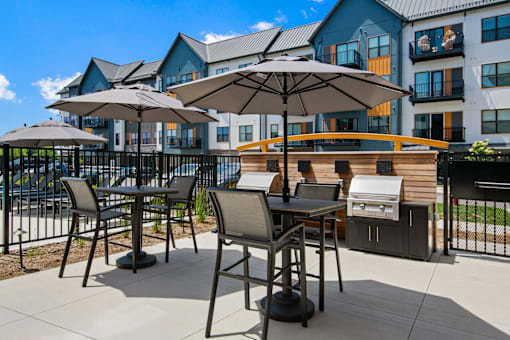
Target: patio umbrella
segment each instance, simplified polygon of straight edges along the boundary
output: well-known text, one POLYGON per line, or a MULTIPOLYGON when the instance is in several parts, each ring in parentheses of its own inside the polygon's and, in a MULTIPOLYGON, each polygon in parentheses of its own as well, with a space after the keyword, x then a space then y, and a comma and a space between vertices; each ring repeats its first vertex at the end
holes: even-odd
POLYGON ((35 124, 29 127, 24 126, 10 131, 0 137, 0 144, 5 142, 15 147, 35 147, 58 146, 77 146, 85 144, 93 144, 106 143, 107 139, 91 134, 76 128, 69 124, 51 119, 46 121, 35 124))
POLYGON ((215 119, 207 115, 205 111, 192 107, 184 107, 180 101, 165 94, 150 86, 142 84, 132 84, 134 85, 119 86, 112 89, 79 96, 61 99, 47 107, 49 109, 55 109, 83 116, 92 116, 115 119, 121 119, 131 121, 136 121, 138 124, 137 149, 137 187, 141 186, 141 122, 167 122, 185 124, 192 124, 216 121, 215 119))
POLYGON ((364 110, 371 109, 385 102, 412 94, 371 72, 311 61, 304 57, 290 57, 286 55, 272 59, 264 59, 255 65, 172 87, 171 90, 177 94, 185 105, 195 105, 205 108, 240 114, 282 114, 284 122, 284 165, 283 200, 288 202, 290 195, 288 179, 288 144, 287 119, 288 115, 301 116, 323 113, 364 110))

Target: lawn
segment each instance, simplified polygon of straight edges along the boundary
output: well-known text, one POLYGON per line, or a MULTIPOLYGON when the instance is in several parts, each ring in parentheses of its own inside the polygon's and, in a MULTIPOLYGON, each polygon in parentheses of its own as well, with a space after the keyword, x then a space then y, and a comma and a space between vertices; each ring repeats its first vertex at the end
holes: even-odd
MULTIPOLYGON (((476 210, 474 205, 467 205, 463 204, 458 206, 453 206, 453 220, 457 220, 457 215, 459 221, 466 221, 466 213, 467 215, 467 221, 472 222, 492 224, 501 225, 508 225, 510 222, 510 212, 506 211, 502 208, 496 208, 482 205, 476 206, 476 210)), ((440 215, 440 219, 443 219, 443 203, 437 203, 437 211, 440 215)))

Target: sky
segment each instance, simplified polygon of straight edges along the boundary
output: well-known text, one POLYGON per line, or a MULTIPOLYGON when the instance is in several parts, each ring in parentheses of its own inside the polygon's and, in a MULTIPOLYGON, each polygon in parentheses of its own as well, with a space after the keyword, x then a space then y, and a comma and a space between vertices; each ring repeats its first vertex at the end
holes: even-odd
POLYGON ((141 60, 148 62, 163 59, 179 31, 203 41, 211 42, 280 25, 289 28, 322 20, 337 0, 267 0, 249 1, 205 0, 149 1, 115 0, 31 1, 12 1, 2 0, 2 19, 0 25, 0 134, 25 124, 30 125, 50 118, 54 115, 43 107, 58 99, 57 92, 87 67, 92 56, 120 64, 141 60))

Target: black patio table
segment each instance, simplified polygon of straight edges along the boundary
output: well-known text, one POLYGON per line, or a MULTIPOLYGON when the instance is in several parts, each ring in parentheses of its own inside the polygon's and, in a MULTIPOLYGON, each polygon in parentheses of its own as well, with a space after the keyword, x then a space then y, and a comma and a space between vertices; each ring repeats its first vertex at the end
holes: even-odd
MULTIPOLYGON (((325 216, 331 213, 346 207, 346 203, 341 201, 329 201, 291 198, 289 202, 284 202, 280 196, 270 197, 268 199, 268 203, 272 213, 282 215, 282 230, 285 231, 290 227, 290 221, 291 217, 302 218, 320 217, 320 222, 322 246, 324 246, 325 231, 324 233, 325 216)), ((273 294, 270 312, 270 318, 280 321, 287 322, 300 322, 301 318, 300 299, 298 294, 294 292, 289 288, 283 288, 282 291, 273 294)), ((288 287, 292 284, 291 279, 292 271, 290 267, 291 259, 291 249, 286 249, 282 251, 282 266, 283 270, 282 277, 283 284, 288 287)), ((320 251, 320 287, 319 308, 322 312, 324 303, 324 247, 320 251)), ((308 300, 308 306, 307 310, 308 318, 312 317, 315 308, 313 302, 308 300)), ((262 311, 264 309, 266 298, 261 301, 262 311)))
POLYGON ((178 190, 169 188, 145 186, 129 186, 125 187, 97 187, 95 191, 104 193, 115 194, 130 197, 134 197, 134 203, 132 206, 132 241, 133 251, 124 256, 116 260, 117 268, 132 269, 135 273, 137 268, 143 268, 151 266, 156 263, 156 257, 153 255, 147 254, 141 250, 141 241, 143 218, 143 211, 144 197, 168 194, 173 194, 178 193, 178 190), (135 268, 133 268, 132 256, 134 252, 135 256, 135 268))

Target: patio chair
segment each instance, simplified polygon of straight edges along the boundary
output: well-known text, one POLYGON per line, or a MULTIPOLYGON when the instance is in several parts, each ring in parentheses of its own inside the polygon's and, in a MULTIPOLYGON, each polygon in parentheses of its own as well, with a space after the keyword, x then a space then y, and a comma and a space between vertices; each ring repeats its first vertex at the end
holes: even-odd
POLYGON ((245 308, 249 309, 250 302, 249 293, 249 282, 266 285, 267 289, 262 334, 262 339, 267 339, 268 327, 273 285, 285 286, 274 281, 282 275, 282 270, 275 275, 275 260, 277 253, 286 248, 300 249, 301 283, 300 288, 289 286, 285 287, 301 291, 302 326, 307 327, 307 301, 304 232, 304 223, 296 224, 283 233, 276 234, 269 205, 264 191, 217 188, 209 188, 207 192, 215 214, 218 228, 218 235, 217 252, 205 337, 210 337, 215 303, 219 278, 221 276, 244 281, 245 308), (257 248, 266 250, 268 255, 266 280, 249 276, 249 259, 251 255, 248 251, 249 247, 257 248), (243 246, 243 258, 228 267, 221 269, 223 246, 228 246, 234 244, 243 246), (243 263, 243 275, 231 273, 230 270, 243 263), (294 235, 299 235, 297 242, 294 235))
POLYGON ((125 232, 124 230, 108 234, 108 221, 126 216, 129 214, 121 210, 116 210, 126 205, 125 203, 109 206, 104 208, 100 208, 94 191, 89 183, 86 179, 67 177, 62 177, 61 180, 65 187, 72 202, 72 221, 60 270, 59 277, 63 277, 65 267, 71 244, 73 238, 91 241, 92 243, 84 276, 82 286, 86 287, 87 282, 96 246, 97 240, 104 239, 105 249, 105 263, 108 264, 108 243, 114 243, 108 241, 108 237, 125 232), (94 230, 94 234, 92 238, 79 234, 77 229, 80 217, 94 218, 96 221, 96 226, 94 230), (103 237, 99 236, 100 229, 103 229, 103 237))
MULTIPOLYGON (((175 241, 172 228, 172 223, 180 223, 184 231, 185 224, 189 224, 191 230, 195 253, 199 252, 198 251, 193 223, 192 216, 193 192, 198 178, 194 176, 173 176, 167 187, 178 190, 177 194, 167 195, 165 205, 146 204, 144 207, 144 212, 155 213, 161 215, 166 215, 167 225, 167 229, 166 238, 164 239, 154 235, 143 235, 149 237, 164 240, 166 243, 166 252, 165 261, 168 262, 169 256, 169 235, 172 241, 172 245, 175 249, 175 241), (173 211, 181 213, 182 217, 172 216, 173 211)), ((151 221, 158 219, 147 219, 151 221)))
MULTIPOLYGON (((325 217, 325 222, 329 222, 329 225, 325 223, 324 230, 333 234, 334 248, 325 244, 323 246, 324 239, 320 233, 320 228, 306 227, 305 229, 306 239, 316 241, 316 242, 306 242, 306 246, 315 248, 319 248, 319 254, 322 249, 329 250, 334 250, 336 254, 337 270, 338 274, 339 288, 342 293, 343 287, 341 275, 340 256, 339 252, 338 239, 336 224, 339 220, 334 213, 325 217)), ((341 187, 337 184, 304 183, 297 183, 294 196, 298 198, 320 200, 337 201, 341 187)), ((320 222, 320 218, 312 218, 308 219, 299 219, 300 221, 309 222, 320 222)), ((306 274, 309 276, 318 278, 317 276, 312 274, 306 274)), ((319 280, 324 281, 324 277, 318 276, 319 280)))

